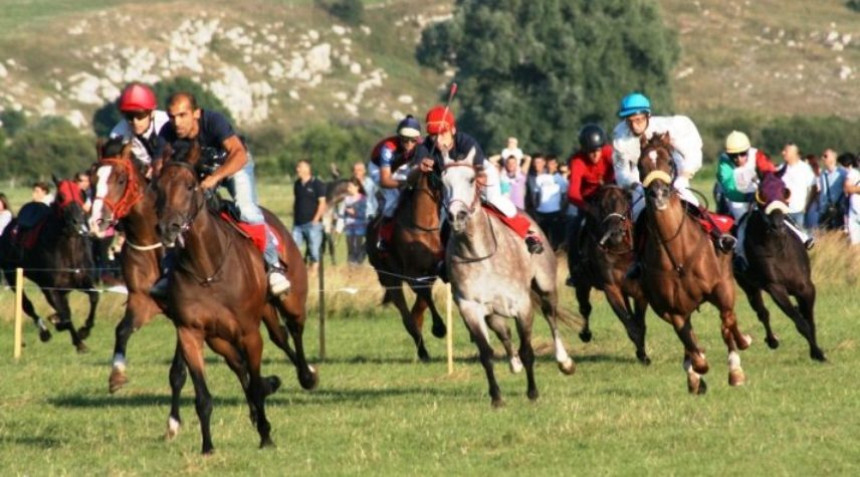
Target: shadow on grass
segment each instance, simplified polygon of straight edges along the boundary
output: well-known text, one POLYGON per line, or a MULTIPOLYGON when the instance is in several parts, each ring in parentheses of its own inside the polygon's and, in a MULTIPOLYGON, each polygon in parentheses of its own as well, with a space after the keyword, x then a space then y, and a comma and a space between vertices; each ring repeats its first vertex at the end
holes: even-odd
POLYGON ((14 445, 18 445, 42 449, 49 449, 61 447, 62 442, 55 438, 47 436, 4 436, 0 438, 0 446, 14 445))

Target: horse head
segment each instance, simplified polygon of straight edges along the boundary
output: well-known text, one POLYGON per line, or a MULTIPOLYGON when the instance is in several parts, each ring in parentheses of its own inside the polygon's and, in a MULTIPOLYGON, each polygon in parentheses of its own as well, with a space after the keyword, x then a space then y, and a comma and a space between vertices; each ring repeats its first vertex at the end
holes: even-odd
POLYGON ((165 247, 173 247, 178 240, 181 247, 184 243, 183 234, 188 230, 199 213, 205 206, 205 200, 202 191, 199 186, 199 179, 200 173, 195 166, 198 162, 200 155, 200 148, 194 142, 187 151, 180 156, 183 160, 179 160, 175 154, 170 160, 162 160, 163 164, 155 181, 156 193, 156 214, 158 218, 157 230, 165 247))
POLYGON ((52 205, 57 216, 62 220, 63 228, 63 232, 69 235, 86 235, 88 231, 86 215, 84 211, 84 194, 76 182, 72 180, 58 180, 55 176, 53 179, 57 189, 55 199, 52 205))
POLYGON ((595 199, 598 212, 596 219, 600 221, 599 231, 600 237, 598 243, 599 247, 610 248, 620 246, 631 233, 632 227, 632 221, 630 217, 631 209, 632 195, 629 190, 608 184, 600 189, 595 199))
POLYGON ((653 135, 649 141, 643 135, 641 139, 641 152, 638 164, 639 175, 643 177, 642 184, 645 189, 646 203, 655 207, 658 211, 666 209, 673 194, 672 184, 676 174, 675 164, 672 153, 671 139, 668 132, 653 135))
POLYGON ((140 201, 144 194, 145 172, 146 166, 133 157, 130 144, 124 142, 122 138, 113 138, 104 143, 100 142, 98 148, 98 160, 91 169, 92 182, 95 186, 95 193, 89 221, 89 226, 92 233, 103 232, 127 215, 135 204, 140 201))
POLYGON ((462 161, 456 161, 446 157, 444 161, 443 170, 441 176, 443 195, 443 203, 447 213, 448 219, 454 233, 464 232, 468 220, 480 205, 480 193, 478 185, 478 172, 472 163, 477 150, 473 148, 462 161))
POLYGON ((788 212, 787 202, 790 196, 790 191, 782 180, 774 173, 766 173, 762 178, 755 197, 758 208, 762 211, 767 225, 770 230, 775 233, 782 234, 785 232, 785 217, 788 212))

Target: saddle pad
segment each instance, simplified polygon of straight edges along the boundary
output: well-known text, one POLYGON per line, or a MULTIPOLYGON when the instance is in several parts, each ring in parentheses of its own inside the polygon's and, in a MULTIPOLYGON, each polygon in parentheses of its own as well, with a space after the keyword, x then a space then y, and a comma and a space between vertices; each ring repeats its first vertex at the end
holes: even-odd
MULTIPOLYGON (((245 236, 251 240, 257 249, 261 252, 265 252, 266 240, 266 224, 251 224, 234 220, 227 212, 221 212, 220 217, 241 231, 245 236)), ((285 254, 285 246, 275 237, 276 242, 275 245, 278 250, 283 254, 285 254)))
POLYGON ((485 211, 491 215, 495 216, 518 235, 522 238, 525 238, 531 226, 531 222, 529 220, 522 212, 518 212, 514 217, 508 217, 493 207, 488 204, 482 204, 485 211))
MULTIPOLYGON (((734 221, 733 217, 726 215, 710 213, 711 218, 721 233, 726 234, 730 233, 731 229, 734 225, 734 221)), ((713 226, 707 219, 698 219, 699 222, 704 230, 709 233, 712 231, 713 226)))
POLYGON ((44 218, 34 226, 26 229, 22 227, 18 224, 11 230, 12 242, 24 251, 30 251, 35 247, 41 232, 44 226, 47 222, 46 218, 44 218))

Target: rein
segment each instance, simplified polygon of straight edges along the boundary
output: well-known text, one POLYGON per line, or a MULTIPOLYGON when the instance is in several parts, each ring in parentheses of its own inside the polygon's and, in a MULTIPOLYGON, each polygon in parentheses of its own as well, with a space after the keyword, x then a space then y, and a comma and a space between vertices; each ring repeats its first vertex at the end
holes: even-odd
MULTIPOLYGON (((489 213, 483 212, 490 230, 490 234, 493 240, 493 248, 487 255, 478 257, 466 257, 458 255, 453 255, 452 260, 456 258, 455 262, 460 263, 474 263, 486 260, 492 257, 498 250, 498 240, 489 213)), ((481 208, 480 203, 480 183, 476 178, 474 199, 471 204, 467 204, 463 201, 459 199, 453 199, 448 202, 448 207, 453 203, 459 202, 465 205, 470 220, 475 213, 481 208)), ((453 167, 468 167, 475 170, 474 166, 465 162, 452 162, 445 165, 443 171, 453 167)))
MULTIPOLYGON (((658 229, 655 228, 651 221, 648 221, 648 226, 651 232, 657 237, 658 241, 666 253, 672 265, 674 271, 676 271, 681 278, 686 274, 683 264, 678 264, 668 245, 671 242, 679 236, 686 221, 686 217, 688 214, 683 209, 683 205, 681 205, 682 218, 676 231, 669 239, 664 240, 658 229)), ((678 191, 673 191, 673 195, 680 197, 677 192, 678 191)))
MULTIPOLYGON (((441 228, 441 219, 439 222, 440 224, 435 227, 425 227, 416 223, 415 216, 415 211, 413 211, 411 223, 407 223, 402 219, 400 214, 397 214, 398 220, 401 226, 424 233, 433 233, 439 231, 441 228)), ((414 194, 421 193, 427 194, 432 201, 436 204, 435 208, 438 216, 438 206, 440 201, 436 199, 433 189, 429 187, 416 187, 418 186, 412 188, 413 194, 412 200, 415 200, 414 194)))
POLYGON ((111 158, 103 158, 99 160, 99 166, 106 165, 124 169, 128 178, 126 186, 122 196, 116 202, 112 201, 105 196, 96 196, 95 199, 101 199, 103 203, 112 213, 114 224, 127 215, 130 211, 144 196, 143 190, 137 180, 133 166, 130 161, 121 157, 115 157, 111 158))
POLYGON ((486 260, 492 257, 498 250, 498 243, 496 234, 489 213, 484 212, 493 242, 493 247, 491 252, 484 256, 478 257, 467 257, 459 255, 454 255, 452 259, 456 258, 458 260, 452 260, 458 263, 474 263, 486 260))

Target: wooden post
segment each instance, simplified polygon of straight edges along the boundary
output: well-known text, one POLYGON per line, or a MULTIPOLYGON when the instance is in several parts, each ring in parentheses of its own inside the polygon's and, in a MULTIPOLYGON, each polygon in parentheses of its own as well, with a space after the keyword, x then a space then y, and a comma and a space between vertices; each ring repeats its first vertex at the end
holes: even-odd
POLYGON ((22 344, 23 310, 23 287, 24 285, 23 268, 16 268, 16 288, 15 311, 14 348, 13 354, 16 361, 21 357, 22 344))
POLYGON ((321 246, 320 254, 320 258, 318 266, 319 280, 318 279, 319 287, 319 352, 320 360, 324 360, 326 352, 325 343, 325 314, 326 316, 325 303, 324 254, 323 255, 324 246, 321 246))
POLYGON ((446 307, 447 335, 446 342, 447 340, 447 351, 448 373, 449 375, 453 374, 453 341, 452 310, 452 300, 451 285, 449 282, 446 286, 446 292, 447 296, 446 307))

